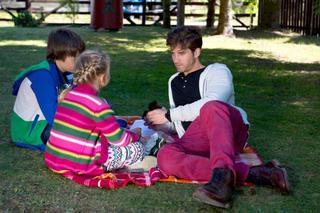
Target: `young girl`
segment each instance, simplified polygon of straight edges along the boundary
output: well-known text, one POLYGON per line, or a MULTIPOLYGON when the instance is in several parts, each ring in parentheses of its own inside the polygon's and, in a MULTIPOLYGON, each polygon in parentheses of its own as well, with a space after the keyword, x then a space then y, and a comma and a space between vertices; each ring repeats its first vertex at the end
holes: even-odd
POLYGON ((53 125, 45 154, 45 161, 48 167, 55 172, 61 173, 70 172, 74 174, 80 175, 84 174, 89 175, 99 175, 107 171, 123 168, 143 159, 143 146, 138 140, 140 136, 137 129, 131 131, 121 128, 117 122, 113 111, 105 100, 97 96, 100 89, 108 84, 110 77, 110 64, 109 57, 102 53, 88 50, 84 52, 77 58, 75 66, 74 82, 74 86, 62 93, 61 97, 54 120, 53 125))

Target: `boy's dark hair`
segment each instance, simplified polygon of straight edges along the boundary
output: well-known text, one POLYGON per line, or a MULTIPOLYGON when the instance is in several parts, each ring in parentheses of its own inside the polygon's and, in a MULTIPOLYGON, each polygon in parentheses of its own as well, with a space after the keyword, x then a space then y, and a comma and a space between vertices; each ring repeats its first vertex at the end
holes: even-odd
POLYGON ((183 49, 190 49, 194 53, 195 49, 203 47, 202 46, 202 36, 199 27, 183 26, 181 27, 176 28, 167 34, 167 38, 166 43, 170 48, 174 48, 178 46, 179 46, 183 49))
POLYGON ((72 31, 64 28, 62 28, 51 31, 48 37, 47 50, 47 60, 51 61, 52 62, 56 60, 64 60, 68 56, 72 56, 74 57, 85 50, 85 44, 78 34, 72 31))

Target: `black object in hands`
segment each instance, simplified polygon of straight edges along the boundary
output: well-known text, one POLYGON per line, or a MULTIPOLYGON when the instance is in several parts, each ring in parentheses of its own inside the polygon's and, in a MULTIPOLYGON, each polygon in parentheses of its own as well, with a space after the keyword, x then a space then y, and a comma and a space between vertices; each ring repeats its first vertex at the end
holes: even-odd
POLYGON ((157 101, 153 101, 149 103, 148 106, 148 110, 144 111, 142 117, 144 118, 147 114, 148 112, 156 109, 161 109, 162 107, 157 101))

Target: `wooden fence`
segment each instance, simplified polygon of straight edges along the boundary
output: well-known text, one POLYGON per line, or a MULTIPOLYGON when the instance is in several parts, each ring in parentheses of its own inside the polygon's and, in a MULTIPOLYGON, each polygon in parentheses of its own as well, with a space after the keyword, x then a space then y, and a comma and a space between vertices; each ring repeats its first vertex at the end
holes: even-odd
MULTIPOLYGON (((135 2, 127 0, 123 0, 123 4, 124 8, 129 7, 127 6, 141 7, 142 10, 138 12, 136 11, 129 11, 124 9, 123 13, 123 17, 128 21, 130 25, 147 25, 146 21, 149 17, 153 19, 152 25, 157 24, 163 19, 163 13, 161 0, 140 0, 135 2), (136 23, 138 22, 131 17, 139 17, 142 22, 136 23)), ((46 13, 50 12, 47 6, 51 3, 51 13, 56 14, 66 14, 68 11, 63 7, 59 8, 59 0, 16 0, 17 4, 13 4, 7 8, 10 10, 20 11, 26 9, 30 10, 34 13, 38 13, 42 12, 46 13), (52 6, 53 3, 56 6, 52 6)), ((201 7, 203 11, 193 12, 186 12, 184 17, 205 17, 206 15, 208 2, 194 1, 186 1, 186 7, 190 7, 197 8, 201 7)), ((239 24, 233 27, 243 27, 247 29, 251 27, 253 23, 253 18, 257 15, 253 14, 244 13, 242 14, 234 14, 233 18, 239 24), (250 24, 246 24, 240 19, 244 17, 251 17, 250 24)), ((74 0, 75 3, 79 4, 79 9, 78 14, 90 14, 90 0, 74 0)), ((172 17, 177 16, 177 1, 172 1, 170 9, 170 14, 172 17)), ((220 14, 215 14, 216 18, 220 14)))
POLYGON ((320 16, 315 14, 315 0, 282 0, 281 4, 280 17, 280 27, 283 28, 289 29, 295 32, 301 33, 304 35, 320 35, 320 16))

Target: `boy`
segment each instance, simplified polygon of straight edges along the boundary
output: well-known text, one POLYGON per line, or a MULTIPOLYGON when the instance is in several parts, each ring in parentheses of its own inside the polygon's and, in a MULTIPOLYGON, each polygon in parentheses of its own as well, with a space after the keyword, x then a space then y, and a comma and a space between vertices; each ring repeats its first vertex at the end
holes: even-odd
POLYGON ((11 137, 13 142, 18 146, 34 149, 44 150, 47 139, 48 140, 50 131, 57 105, 57 101, 60 90, 70 86, 72 79, 72 74, 69 72, 73 72, 75 57, 85 50, 85 44, 81 38, 75 33, 70 30, 61 28, 56 30, 51 31, 48 37, 46 60, 43 61, 26 69, 17 76, 13 85, 13 89, 12 93, 16 98, 11 119, 11 137))

